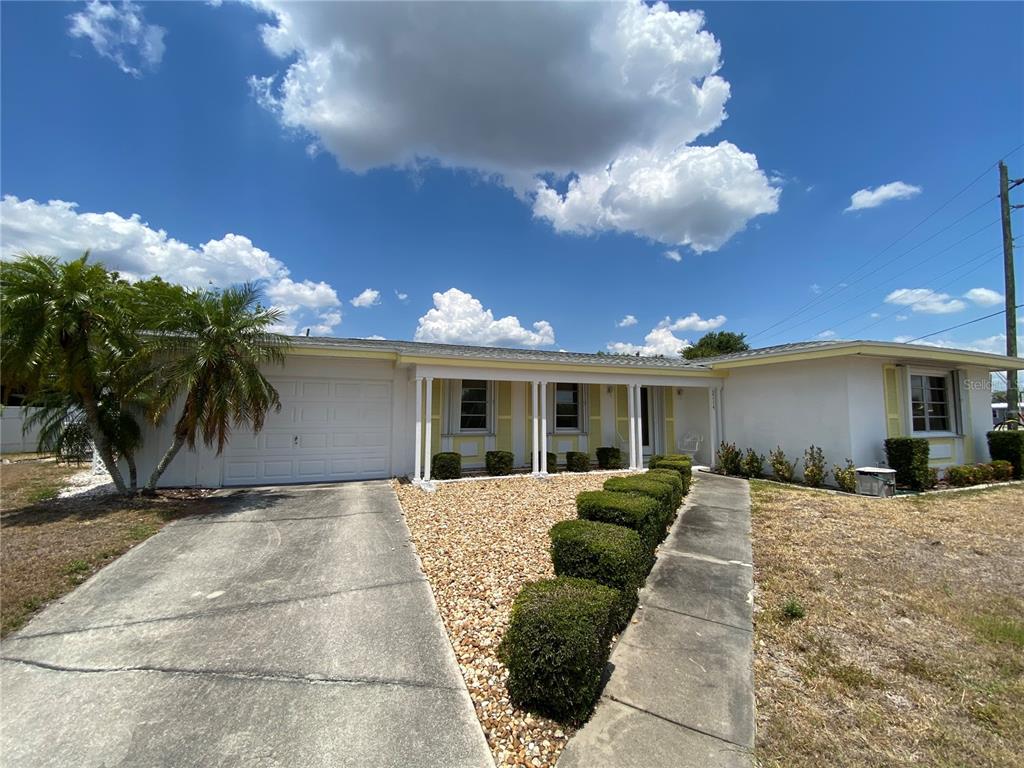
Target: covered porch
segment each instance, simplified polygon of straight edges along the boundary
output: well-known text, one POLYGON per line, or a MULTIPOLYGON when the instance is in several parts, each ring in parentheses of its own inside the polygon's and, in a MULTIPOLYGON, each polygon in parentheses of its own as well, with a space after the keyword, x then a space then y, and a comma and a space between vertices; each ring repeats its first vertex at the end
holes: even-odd
POLYGON ((562 470, 569 452, 586 453, 595 469, 599 447, 614 447, 620 450, 622 468, 642 470, 652 454, 689 453, 697 464, 710 464, 720 433, 721 379, 702 372, 617 372, 610 374, 576 371, 515 370, 441 365, 420 366, 410 370, 415 402, 411 403, 414 463, 413 482, 431 483, 431 458, 440 451, 460 454, 464 471, 473 474, 484 471, 487 451, 507 451, 513 454, 515 469, 542 477, 557 468, 548 466, 550 452, 562 470))

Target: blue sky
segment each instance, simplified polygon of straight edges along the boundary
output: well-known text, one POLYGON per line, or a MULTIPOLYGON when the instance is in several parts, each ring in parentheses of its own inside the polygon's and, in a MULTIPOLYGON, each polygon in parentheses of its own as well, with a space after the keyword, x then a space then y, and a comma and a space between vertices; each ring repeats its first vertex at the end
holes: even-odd
MULTIPOLYGON (((3 256, 27 249, 67 256, 85 247, 131 276, 155 273, 196 285, 262 278, 270 300, 288 310, 288 331, 535 346, 544 349, 670 352, 711 328, 749 333, 757 346, 817 337, 909 339, 997 311, 1003 289, 997 224, 995 162, 1024 142, 1024 4, 778 4, 506 6, 414 6, 263 5, 3 3, 2 8, 2 132, 3 256), (981 174, 982 178, 912 232, 905 234, 981 174)), ((1001 316, 930 338, 931 342, 1002 351, 1001 316)), ((1007 155, 1012 175, 1024 176, 1024 149, 1007 155)))

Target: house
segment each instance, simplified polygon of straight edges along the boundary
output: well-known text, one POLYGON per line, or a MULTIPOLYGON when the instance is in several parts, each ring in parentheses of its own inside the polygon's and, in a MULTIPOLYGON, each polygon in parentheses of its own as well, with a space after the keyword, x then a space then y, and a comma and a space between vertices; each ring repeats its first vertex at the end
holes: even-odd
MULTIPOLYGON (((933 467, 987 460, 986 432, 991 426, 990 370, 1005 370, 1019 361, 999 355, 886 342, 830 340, 783 345, 698 361, 377 340, 295 337, 285 365, 267 372, 280 394, 282 409, 269 415, 260 434, 238 430, 221 456, 203 447, 179 454, 162 479, 165 486, 219 486, 331 481, 406 476, 429 481, 430 456, 440 451, 458 451, 467 470, 483 468, 487 450, 511 450, 518 466, 544 473, 548 451, 563 461, 568 450, 595 454, 598 446, 618 446, 627 465, 639 468, 651 454, 686 451, 700 464, 714 464, 716 447, 722 439, 764 453, 780 445, 794 458, 812 443, 822 448, 829 463, 879 464, 885 461, 883 441, 888 436, 919 435, 929 439, 933 467)), ((137 460, 141 474, 149 471, 170 441, 170 422, 149 431, 137 460)))

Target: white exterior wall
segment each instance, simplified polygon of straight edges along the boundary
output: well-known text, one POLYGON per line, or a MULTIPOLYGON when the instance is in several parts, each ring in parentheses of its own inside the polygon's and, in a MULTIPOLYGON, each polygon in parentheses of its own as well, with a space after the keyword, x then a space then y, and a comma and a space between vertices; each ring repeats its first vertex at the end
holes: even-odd
POLYGON ((35 452, 37 450, 39 430, 38 426, 34 426, 27 432, 23 431, 25 420, 34 409, 22 406, 0 406, 0 453, 7 454, 35 452))
POLYGON ((986 370, 978 368, 962 368, 963 386, 960 393, 963 412, 964 429, 969 435, 964 439, 971 439, 973 443, 973 462, 990 462, 986 433, 992 429, 991 374, 986 370))
POLYGON ((697 464, 710 465, 717 446, 712 445, 712 440, 710 418, 709 389, 686 387, 677 390, 675 397, 675 429, 676 446, 682 445, 685 434, 692 432, 701 435, 702 441, 695 457, 697 464))
POLYGON ((884 441, 887 437, 884 398, 883 361, 875 359, 852 357, 839 361, 847 370, 848 407, 850 431, 850 453, 835 459, 825 455, 830 464, 843 464, 846 458, 851 458, 856 466, 876 466, 885 465, 884 441))
MULTIPOLYGON (((723 440, 734 443, 742 451, 751 448, 765 455, 781 444, 789 459, 799 458, 812 443, 822 449, 828 463, 840 463, 852 455, 850 405, 847 364, 842 358, 833 360, 750 366, 731 370, 724 384, 723 440)), ((881 408, 881 381, 879 377, 878 402, 881 408)))

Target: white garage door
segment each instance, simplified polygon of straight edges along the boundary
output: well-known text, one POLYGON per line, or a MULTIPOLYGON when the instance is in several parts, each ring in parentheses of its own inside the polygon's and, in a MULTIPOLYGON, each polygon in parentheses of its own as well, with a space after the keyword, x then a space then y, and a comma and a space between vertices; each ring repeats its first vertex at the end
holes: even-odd
POLYGON ((279 393, 282 406, 280 412, 268 414, 264 429, 257 435, 238 433, 232 436, 229 448, 225 449, 224 485, 234 485, 329 481, 388 477, 390 470, 392 395, 390 382, 328 379, 275 379, 271 380, 279 393))

